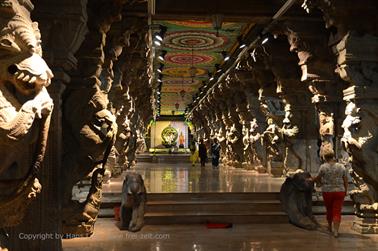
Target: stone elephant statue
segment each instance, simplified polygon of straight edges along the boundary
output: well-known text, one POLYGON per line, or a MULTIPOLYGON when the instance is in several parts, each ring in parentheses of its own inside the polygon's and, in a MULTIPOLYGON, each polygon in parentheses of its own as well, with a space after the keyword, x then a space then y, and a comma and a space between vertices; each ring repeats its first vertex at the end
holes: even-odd
POLYGON ((298 171, 292 176, 287 178, 281 187, 280 194, 280 198, 283 209, 287 214, 291 223, 299 227, 304 228, 310 230, 314 230, 319 228, 319 224, 314 217, 312 213, 312 192, 314 188, 314 184, 311 180, 307 180, 312 176, 308 172, 298 171))
POLYGON ((125 178, 122 189, 122 193, 120 213, 121 224, 121 228, 134 232, 141 230, 144 224, 144 218, 145 206, 147 199, 146 191, 143 180, 141 175, 136 173, 128 173, 125 178))

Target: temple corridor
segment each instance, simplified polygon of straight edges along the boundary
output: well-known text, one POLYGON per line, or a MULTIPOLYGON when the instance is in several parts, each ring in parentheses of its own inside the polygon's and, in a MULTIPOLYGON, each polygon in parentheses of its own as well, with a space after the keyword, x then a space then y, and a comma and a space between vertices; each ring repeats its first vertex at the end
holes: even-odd
POLYGON ((127 250, 273 250, 378 250, 378 0, 0 0, 0 251, 127 250), (165 236, 168 240, 160 240, 155 234, 165 236))

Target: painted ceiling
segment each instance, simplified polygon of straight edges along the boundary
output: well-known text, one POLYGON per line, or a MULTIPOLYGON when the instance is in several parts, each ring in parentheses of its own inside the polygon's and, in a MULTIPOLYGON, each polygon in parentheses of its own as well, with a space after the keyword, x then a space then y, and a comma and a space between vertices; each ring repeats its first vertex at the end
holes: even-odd
POLYGON ((237 39, 243 32, 246 25, 242 23, 223 23, 222 28, 216 31, 211 22, 195 21, 155 21, 154 25, 167 28, 163 40, 162 45, 156 48, 156 57, 154 61, 154 68, 157 69, 164 65, 160 76, 162 80, 161 87, 160 110, 160 115, 181 115, 185 112, 186 106, 192 102, 193 97, 204 83, 209 80, 211 74, 216 71, 216 67, 222 64, 224 59, 222 53, 230 53, 238 43, 237 39), (164 60, 157 59, 163 52, 164 60))

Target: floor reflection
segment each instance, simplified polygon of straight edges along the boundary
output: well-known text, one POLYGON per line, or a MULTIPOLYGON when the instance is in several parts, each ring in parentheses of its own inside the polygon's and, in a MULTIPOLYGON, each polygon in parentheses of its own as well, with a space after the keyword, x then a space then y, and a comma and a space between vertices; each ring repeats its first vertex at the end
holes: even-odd
MULTIPOLYGON (((141 232, 133 233, 118 230, 113 219, 98 219, 95 229, 94 235, 89 238, 83 238, 67 240, 63 240, 63 251, 70 251, 184 251, 224 251, 292 251, 296 250, 317 251, 321 250, 344 251, 351 251, 358 250, 369 251, 378 250, 378 237, 375 235, 363 235, 352 232, 351 227, 354 216, 347 216, 343 218, 339 238, 333 238, 329 234, 318 231, 309 231, 295 227, 289 224, 257 224, 259 225, 247 224, 235 225, 229 229, 208 229, 203 225, 163 225, 145 226, 141 232)), ((323 215, 319 220, 325 226, 325 220, 323 215)))
MULTIPOLYGON (((174 164, 152 163, 145 163, 141 162, 132 171, 138 172, 143 176, 146 188, 149 193, 171 193, 204 192, 278 192, 285 178, 274 178, 264 174, 256 174, 256 172, 239 169, 222 167, 218 169, 214 169, 210 166, 204 167, 193 167, 189 164, 174 164)), ((120 177, 111 179, 110 183, 104 185, 104 192, 120 192, 125 173, 120 177)))

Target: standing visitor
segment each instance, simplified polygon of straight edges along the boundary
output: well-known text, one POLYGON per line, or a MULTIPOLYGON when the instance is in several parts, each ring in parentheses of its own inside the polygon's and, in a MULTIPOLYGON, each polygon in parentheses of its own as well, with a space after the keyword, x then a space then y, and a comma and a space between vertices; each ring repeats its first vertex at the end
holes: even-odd
POLYGON ((207 149, 203 139, 200 140, 199 151, 199 158, 200 156, 201 167, 204 167, 207 159, 207 149))
POLYGON ((194 165, 195 167, 196 161, 197 163, 199 153, 198 150, 198 145, 195 139, 194 138, 190 145, 190 150, 191 154, 190 159, 193 167, 194 165))
POLYGON ((184 148, 185 138, 182 132, 180 132, 179 139, 179 148, 184 148))
POLYGON ((220 152, 221 148, 217 138, 214 138, 214 143, 213 143, 211 148, 212 160, 212 164, 213 168, 217 168, 219 165, 220 152))
POLYGON ((328 225, 328 230, 332 233, 333 231, 334 237, 338 237, 339 230, 341 219, 341 211, 345 196, 348 190, 348 184, 346 170, 344 166, 336 161, 334 153, 332 149, 328 149, 323 152, 323 157, 325 161, 320 167, 318 175, 311 179, 315 182, 320 183, 322 187, 322 191, 324 202, 326 208, 326 212, 328 225))

